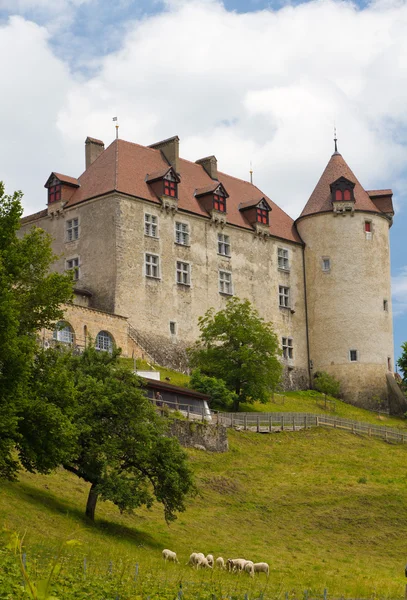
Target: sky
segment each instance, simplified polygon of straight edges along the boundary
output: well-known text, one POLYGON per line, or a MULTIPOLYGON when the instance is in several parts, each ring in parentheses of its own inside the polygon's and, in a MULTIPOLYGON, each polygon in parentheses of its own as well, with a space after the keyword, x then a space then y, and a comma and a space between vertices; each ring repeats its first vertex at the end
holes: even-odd
POLYGON ((180 138, 180 156, 192 160, 215 153, 219 170, 247 180, 252 163, 254 183, 294 218, 298 217, 333 152, 333 129, 337 128, 339 150, 365 189, 393 188, 396 213, 391 231, 392 277, 395 352, 398 357, 401 343, 407 341, 407 255, 405 237, 407 216, 407 0, 338 1, 234 0, 85 0, 0 0, 0 112, 2 119, 0 134, 0 177, 9 193, 20 188, 24 193, 25 215, 46 208, 46 193, 43 186, 52 170, 76 177, 84 171, 84 139, 89 136, 104 140, 106 147, 116 136, 112 116, 118 116, 120 138, 146 145, 177 134, 180 138))

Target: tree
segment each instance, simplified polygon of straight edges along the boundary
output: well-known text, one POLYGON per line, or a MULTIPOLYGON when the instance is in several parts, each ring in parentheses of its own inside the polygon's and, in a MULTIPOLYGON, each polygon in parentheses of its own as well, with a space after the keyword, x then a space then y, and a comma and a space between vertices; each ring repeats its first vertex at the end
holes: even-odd
POLYGON ((202 374, 199 369, 195 369, 192 373, 190 379, 190 385, 193 389, 210 396, 210 406, 214 407, 231 408, 236 399, 236 395, 235 392, 229 390, 223 380, 212 377, 202 374))
POLYGON ((401 346, 402 350, 402 354, 401 355, 397 362, 397 363, 401 370, 403 374, 403 384, 407 386, 407 342, 404 342, 401 346))
MULTIPOLYGON (((76 430, 76 447, 69 458, 62 462, 64 468, 90 484, 85 514, 93 521, 98 499, 112 501, 121 511, 130 510, 142 505, 151 506, 155 499, 163 504, 166 521, 173 521, 176 517, 175 513, 185 511, 185 497, 194 491, 192 474, 187 463, 187 455, 180 446, 178 440, 167 436, 168 421, 159 416, 141 386, 141 380, 119 361, 120 352, 99 352, 90 346, 80 355, 51 349, 46 352, 57 363, 58 371, 71 380, 66 389, 74 389, 74 403, 69 398, 65 405, 66 413, 76 430)), ((42 394, 60 405, 60 401, 56 399, 51 386, 44 385, 42 394)))
MULTIPOLYGON (((21 453, 26 420, 30 414, 32 430, 36 429, 36 440, 45 439, 52 434, 46 430, 46 407, 42 407, 40 416, 29 392, 31 374, 38 347, 36 333, 43 327, 50 327, 64 315, 60 305, 72 297, 72 276, 48 272, 55 258, 51 246, 51 238, 40 229, 34 228, 24 237, 19 238, 17 234, 22 213, 21 192, 16 192, 11 196, 4 194, 4 186, 0 181, 0 477, 14 479, 19 466, 18 457, 21 453), (13 452, 17 448, 17 457, 13 452)), ((30 456, 31 469, 46 472, 52 464, 58 464, 59 456, 52 460, 52 455, 36 454, 33 447, 30 451, 26 442, 25 450, 30 456)), ((47 414, 53 420, 58 421, 56 415, 47 414)))
POLYGON ((323 394, 332 396, 338 398, 340 394, 340 382, 336 380, 333 376, 324 371, 317 371, 314 375, 314 388, 323 394))
POLYGON ((275 390, 281 378, 282 366, 279 360, 280 351, 277 337, 272 328, 272 324, 264 321, 248 300, 241 301, 237 298, 232 298, 227 303, 225 308, 217 313, 211 308, 198 321, 200 336, 194 346, 189 350, 190 364, 200 369, 203 374, 221 379, 225 382, 228 389, 236 394, 232 410, 238 410, 240 402, 251 402, 258 400, 264 403, 268 401, 270 393, 275 390))

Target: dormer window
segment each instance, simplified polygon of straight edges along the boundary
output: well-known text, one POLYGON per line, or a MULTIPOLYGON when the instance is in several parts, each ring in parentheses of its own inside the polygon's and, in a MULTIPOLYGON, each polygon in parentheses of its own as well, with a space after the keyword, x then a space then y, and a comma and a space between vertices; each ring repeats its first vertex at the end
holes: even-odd
POLYGON ((259 223, 263 223, 261 224, 268 225, 269 223, 269 211, 265 209, 258 207, 256 211, 257 221, 259 223))
POLYGON ((164 178, 164 195, 174 198, 177 198, 177 182, 174 177, 173 177, 171 172, 169 172, 164 178))
POLYGON ((213 206, 214 210, 216 210, 220 212, 226 212, 226 197, 219 192, 214 194, 213 199, 213 206))
POLYGON ((227 211, 226 201, 228 194, 222 184, 218 182, 213 182, 212 184, 195 190, 195 196, 199 201, 203 208, 214 217, 213 211, 217 211, 214 213, 223 213, 225 216, 227 211))
POLYGON ((253 227, 257 233, 266 234, 269 229, 269 215, 272 209, 268 201, 264 197, 259 200, 258 198, 254 200, 248 201, 240 204, 239 209, 243 214, 245 218, 253 227))
POLYGON ((59 183, 58 185, 54 185, 49 188, 48 191, 48 203, 51 203, 56 202, 61 200, 61 186, 59 183))
POLYGON ((334 213, 341 213, 352 212, 353 214, 355 201, 354 192, 355 183, 343 177, 341 177, 330 185, 331 191, 331 199, 333 206, 334 213))
POLYGON ((176 209, 178 196, 178 184, 180 180, 179 176, 175 172, 172 167, 167 166, 159 171, 146 175, 146 181, 151 189, 161 201, 162 205, 168 208, 172 207, 176 209))

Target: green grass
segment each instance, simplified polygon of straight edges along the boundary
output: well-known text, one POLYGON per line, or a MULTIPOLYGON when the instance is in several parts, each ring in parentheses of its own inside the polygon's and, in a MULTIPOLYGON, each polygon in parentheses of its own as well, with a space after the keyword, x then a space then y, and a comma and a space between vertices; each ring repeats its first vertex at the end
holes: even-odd
MULTIPOLYGON (((136 359, 137 370, 156 370, 160 372, 161 381, 166 381, 166 378, 169 378, 169 383, 183 387, 188 387, 189 380, 189 376, 178 372, 173 370, 168 369, 141 359, 136 359)), ((129 368, 134 369, 134 360, 131 358, 121 358, 122 362, 128 366, 129 368)))
POLYGON ((62 470, 47 477, 22 473, 19 483, 3 483, 0 489, 0 520, 9 531, 26 532, 27 555, 55 546, 72 534, 83 542, 82 552, 88 555, 88 564, 106 569, 110 559, 116 565, 123 559, 133 566, 138 561, 142 574, 152 574, 159 581, 177 582, 181 579, 209 583, 213 577, 226 590, 248 590, 250 582, 242 576, 204 572, 194 573, 184 565, 193 550, 225 557, 240 557, 269 562, 271 569, 269 588, 272 596, 284 598, 284 592, 300 599, 305 588, 319 594, 326 588, 332 597, 402 597, 405 585, 404 570, 407 533, 405 514, 407 503, 407 447, 359 437, 336 430, 314 429, 295 433, 287 432, 270 435, 229 431, 230 451, 222 455, 193 450, 188 451, 200 490, 199 494, 174 524, 166 526, 159 506, 122 515, 109 503, 99 503, 96 524, 89 524, 83 515, 88 485, 62 470), (161 550, 167 547, 177 552, 182 565, 163 565, 161 550))

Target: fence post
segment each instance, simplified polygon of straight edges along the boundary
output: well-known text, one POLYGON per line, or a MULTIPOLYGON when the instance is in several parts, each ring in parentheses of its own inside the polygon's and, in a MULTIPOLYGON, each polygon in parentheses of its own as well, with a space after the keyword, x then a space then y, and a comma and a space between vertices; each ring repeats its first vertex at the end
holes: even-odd
POLYGON ((282 415, 281 418, 281 431, 284 431, 284 415, 282 415))
POLYGON ((318 428, 319 424, 319 418, 317 415, 316 420, 316 425, 318 428))
POLYGON ((260 430, 260 418, 258 414, 257 416, 257 431, 259 434, 260 430))
POLYGON ((139 565, 137 562, 135 566, 135 571, 134 580, 136 581, 138 576, 139 570, 139 565))
POLYGON ((234 413, 231 413, 231 427, 235 426, 234 425, 234 413))
POLYGON ((337 426, 337 422, 335 418, 334 420, 334 428, 338 427, 337 426))
POLYGON ((292 420, 292 430, 295 431, 295 418, 293 415, 292 420))
POLYGON ((352 423, 352 432, 354 435, 355 431, 355 425, 356 424, 352 423))
POLYGON ((307 417, 305 414, 304 419, 304 429, 307 429, 307 417))
POLYGON ((247 415, 245 412, 244 417, 244 429, 246 432, 247 428, 247 415))
POLYGON ((324 592, 324 600, 327 600, 327 590, 325 587, 324 592))
POLYGON ((371 437, 371 427, 369 427, 368 430, 368 436, 371 437))
POLYGON ((187 420, 190 420, 190 405, 187 405, 187 420))
POLYGON ((204 409, 202 406, 202 422, 206 421, 205 420, 205 416, 204 409))
POLYGON ((385 433, 385 440, 387 443, 388 439, 388 433, 386 428, 385 433))
POLYGON ((269 431, 271 434, 272 430, 272 417, 273 416, 269 415, 269 431))

